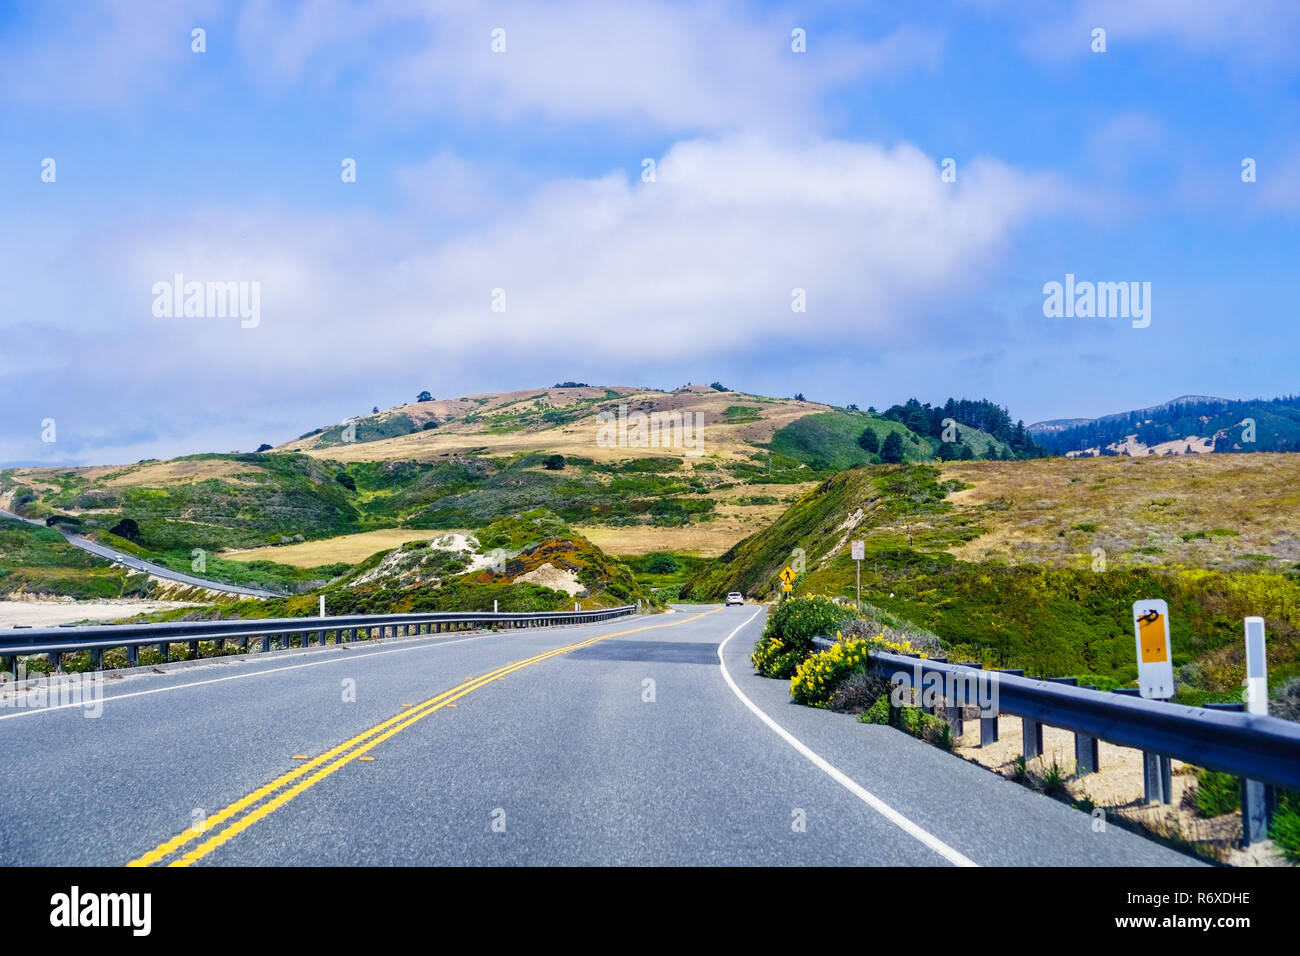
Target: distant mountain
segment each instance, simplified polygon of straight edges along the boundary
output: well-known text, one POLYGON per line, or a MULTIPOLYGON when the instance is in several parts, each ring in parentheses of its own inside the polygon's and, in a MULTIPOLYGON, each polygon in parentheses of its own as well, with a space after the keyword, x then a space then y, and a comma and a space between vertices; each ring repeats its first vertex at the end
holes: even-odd
POLYGON ((1276 452, 1300 452, 1300 397, 1289 396, 1266 400, 1233 400, 1201 395, 1184 395, 1156 406, 1089 419, 1060 419, 1034 423, 1026 429, 1036 442, 1054 454, 1076 457, 1118 455, 1141 456, 1265 451, 1276 452))

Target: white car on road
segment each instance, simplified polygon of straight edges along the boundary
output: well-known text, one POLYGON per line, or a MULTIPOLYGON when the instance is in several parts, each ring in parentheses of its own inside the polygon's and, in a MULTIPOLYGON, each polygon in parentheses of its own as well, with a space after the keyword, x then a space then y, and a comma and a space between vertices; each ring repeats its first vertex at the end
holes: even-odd
POLYGON ((744 605, 744 598, 742 593, 733 591, 727 594, 725 602, 726 606, 739 605, 744 605))

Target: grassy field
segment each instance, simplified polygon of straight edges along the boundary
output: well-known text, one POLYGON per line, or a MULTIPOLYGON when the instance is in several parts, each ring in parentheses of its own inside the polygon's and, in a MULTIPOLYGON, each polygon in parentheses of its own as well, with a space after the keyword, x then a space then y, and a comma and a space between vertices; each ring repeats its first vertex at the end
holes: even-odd
POLYGON ((943 477, 971 485, 948 496, 955 513, 986 529, 979 537, 949 551, 965 561, 998 561, 1066 567, 1091 567, 1094 549, 1103 549, 1109 567, 1160 566, 1246 570, 1285 570, 1300 561, 1300 454, 1251 454, 1147 458, 1044 459, 1022 462, 954 462, 940 466, 943 477))
POLYGON ((385 529, 299 543, 225 552, 220 556, 231 561, 247 562, 265 560, 300 568, 311 568, 338 563, 357 564, 379 551, 392 549, 410 541, 427 540, 449 532, 414 529, 385 529))
POLYGON ((952 656, 1053 676, 1081 676, 1106 688, 1128 684, 1135 676, 1130 605, 1139 598, 1164 597, 1170 606, 1180 700, 1239 699, 1244 667, 1240 620, 1246 615, 1264 615, 1269 633, 1270 683, 1277 684, 1300 672, 1300 572, 1288 523, 1300 456, 1250 455, 1122 462, 1100 459, 878 467, 844 471, 811 491, 769 528, 747 539, 694 576, 683 588, 684 598, 713 600, 732 588, 755 596, 773 594, 780 568, 805 561, 794 593, 853 596, 855 575, 848 542, 864 539, 863 600, 939 635, 952 656), (1156 552, 1100 563, 1091 549, 1099 534, 1122 556, 1152 540, 1164 541, 1177 561, 1155 564, 1156 552), (1253 549, 1268 547, 1274 561, 1252 559, 1253 549), (1103 487, 1114 498, 1110 507, 1096 496, 1103 487), (1091 531, 1070 531, 1076 524, 1097 524, 1091 531), (987 554, 978 550, 988 537, 994 539, 987 554), (1088 489, 1075 502, 1072 488, 1088 489))

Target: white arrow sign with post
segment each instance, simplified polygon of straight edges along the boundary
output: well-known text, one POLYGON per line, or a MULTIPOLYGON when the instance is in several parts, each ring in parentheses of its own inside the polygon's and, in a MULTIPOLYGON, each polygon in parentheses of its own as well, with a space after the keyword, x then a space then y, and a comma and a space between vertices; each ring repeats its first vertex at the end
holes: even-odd
POLYGON ((1173 697, 1174 689, 1171 645, 1167 604, 1164 600, 1151 599, 1136 601, 1133 606, 1133 614, 1138 664, 1140 693, 1143 698, 1167 700, 1173 697))

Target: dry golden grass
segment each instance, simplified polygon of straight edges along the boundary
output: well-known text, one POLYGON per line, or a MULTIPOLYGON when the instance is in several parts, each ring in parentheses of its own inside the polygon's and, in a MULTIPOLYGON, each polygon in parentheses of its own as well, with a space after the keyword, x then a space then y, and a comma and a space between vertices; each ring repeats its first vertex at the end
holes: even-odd
POLYGON ((1013 462, 952 462, 941 467, 945 476, 975 485, 948 498, 988 532, 952 552, 963 559, 1089 567, 1095 548, 1103 548, 1108 566, 1161 565, 1280 569, 1300 561, 1300 455, 1255 453, 1239 455, 1198 455, 1178 457, 1059 459, 1013 462), (1184 535, 1217 530, 1223 533, 1185 540, 1184 535), (1272 555, 1273 561, 1250 559, 1251 555, 1272 555))
POLYGON ((683 458, 687 466, 700 459, 684 455, 682 449, 606 447, 597 444, 597 415, 603 411, 616 412, 620 403, 632 410, 703 414, 703 457, 727 460, 746 458, 754 451, 753 442, 768 442, 777 430, 805 415, 829 410, 819 403, 764 399, 733 392, 719 392, 706 386, 692 386, 670 392, 618 387, 620 397, 591 406, 579 421, 535 430, 494 433, 482 422, 467 423, 458 419, 468 413, 507 414, 514 410, 531 411, 535 402, 558 409, 579 400, 603 397, 606 389, 541 389, 481 396, 466 396, 483 402, 451 400, 403 406, 380 414, 379 418, 404 412, 420 423, 434 416, 445 421, 439 428, 377 441, 317 447, 316 437, 294 441, 280 447, 343 462, 396 460, 427 461, 458 455, 507 455, 538 452, 590 458, 603 463, 650 457, 683 458), (757 422, 725 423, 725 409, 738 404, 757 408, 757 422))
POLYGON ((339 562, 357 563, 380 551, 388 550, 412 540, 432 540, 447 534, 464 532, 422 529, 387 529, 340 536, 331 538, 282 546, 272 546, 222 552, 221 556, 228 559, 242 561, 266 560, 297 567, 314 567, 339 562))
POLYGON ((744 537, 769 525, 773 519, 754 517, 748 520, 739 516, 733 516, 728 518, 682 526, 631 525, 627 526, 583 526, 574 529, 609 554, 630 556, 666 551, 692 554, 704 557, 718 557, 744 537))
POLYGON ((169 485, 189 483, 214 478, 228 478, 257 469, 247 464, 225 460, 200 459, 151 462, 143 464, 77 467, 41 467, 12 469, 12 477, 39 491, 56 491, 59 485, 49 480, 51 476, 71 473, 88 480, 102 483, 105 487, 163 487, 169 485))

